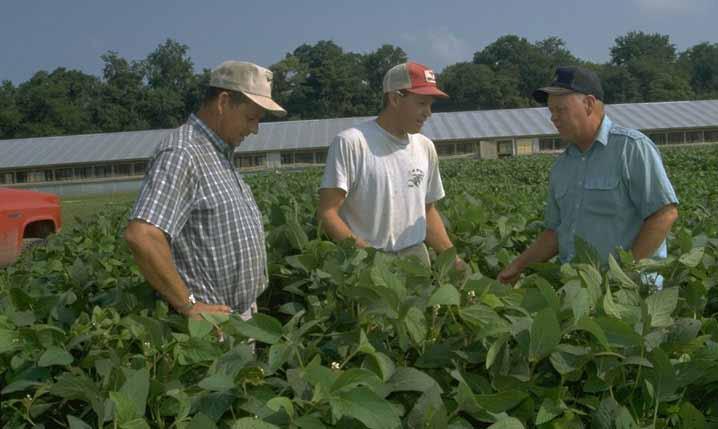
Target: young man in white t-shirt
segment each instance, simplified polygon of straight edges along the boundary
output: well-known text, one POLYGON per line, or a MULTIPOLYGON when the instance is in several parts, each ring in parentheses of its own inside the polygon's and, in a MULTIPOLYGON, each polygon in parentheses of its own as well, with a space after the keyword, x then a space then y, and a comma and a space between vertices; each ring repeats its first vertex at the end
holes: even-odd
MULTIPOLYGON (((435 204, 445 195, 439 171, 438 159, 433 142, 419 132, 425 122, 431 115, 431 105, 435 98, 449 97, 437 87, 434 73, 422 64, 410 62, 395 66, 386 73, 383 83, 384 108, 377 118, 343 131, 336 136, 329 149, 320 192, 318 216, 326 233, 334 240, 354 239, 358 247, 371 247, 402 255, 417 255, 426 265, 431 264, 425 243, 439 253, 453 247, 435 204)), ((456 267, 463 270, 466 264, 457 256, 456 267)))

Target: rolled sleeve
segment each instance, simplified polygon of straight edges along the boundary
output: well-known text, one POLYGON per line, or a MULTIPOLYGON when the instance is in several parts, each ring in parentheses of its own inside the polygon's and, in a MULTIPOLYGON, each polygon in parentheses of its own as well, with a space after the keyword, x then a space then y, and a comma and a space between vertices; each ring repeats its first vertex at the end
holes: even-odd
POLYGON ((184 150, 176 148, 162 150, 156 154, 142 184, 141 190, 132 212, 130 219, 139 219, 158 227, 172 239, 176 238, 186 223, 190 215, 196 191, 197 183, 194 169, 191 158, 184 150))
POLYGON ((660 155, 652 142, 645 138, 636 140, 634 145, 630 145, 626 155, 627 173, 629 180, 629 197, 643 220, 645 219, 665 206, 678 203, 677 197, 663 165, 660 155))

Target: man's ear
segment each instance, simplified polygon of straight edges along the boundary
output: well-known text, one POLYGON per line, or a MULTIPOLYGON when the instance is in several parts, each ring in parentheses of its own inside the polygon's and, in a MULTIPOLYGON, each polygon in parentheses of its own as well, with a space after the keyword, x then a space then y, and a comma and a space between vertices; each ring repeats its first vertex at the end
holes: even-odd
POLYGON ((216 98, 216 108, 219 115, 222 115, 228 107, 231 100, 231 97, 229 93, 225 91, 221 91, 216 98))
POLYGON ((399 102, 399 101, 402 97, 398 92, 394 91, 389 93, 388 94, 389 100, 389 104, 392 106, 397 106, 399 102))
POLYGON ((595 96, 591 95, 586 95, 584 99, 584 100, 586 104, 586 111, 587 115, 591 115, 596 107, 596 104, 597 100, 595 96))

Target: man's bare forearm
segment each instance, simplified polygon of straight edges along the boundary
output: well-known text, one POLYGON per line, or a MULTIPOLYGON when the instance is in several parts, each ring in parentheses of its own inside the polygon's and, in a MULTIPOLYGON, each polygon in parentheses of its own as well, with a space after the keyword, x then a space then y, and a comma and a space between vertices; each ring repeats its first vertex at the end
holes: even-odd
POLYGON ((126 239, 141 272, 150 285, 175 309, 181 308, 187 304, 187 298, 190 293, 172 261, 171 250, 169 244, 161 231, 156 234, 143 232, 141 226, 131 224, 126 233, 126 239))
POLYGON ((678 217, 678 211, 676 206, 672 204, 663 207, 653 214, 644 220, 638 235, 634 241, 631 250, 636 261, 651 257, 666 238, 671 229, 673 224, 678 217))
POLYGON ((558 236, 555 230, 547 229, 542 232, 537 238, 521 255, 516 258, 516 261, 521 269, 523 269, 532 264, 547 261, 553 257, 558 253, 558 236))
POLYGON ((436 207, 432 204, 427 204, 426 211, 426 228, 427 226, 425 242, 438 253, 441 253, 454 246, 449 237, 442 219, 436 207))
POLYGON ((319 219, 321 223, 321 226, 325 233, 334 241, 342 241, 348 239, 354 239, 358 247, 366 247, 367 243, 361 238, 354 235, 354 234, 348 226, 335 210, 327 210, 319 214, 319 219))

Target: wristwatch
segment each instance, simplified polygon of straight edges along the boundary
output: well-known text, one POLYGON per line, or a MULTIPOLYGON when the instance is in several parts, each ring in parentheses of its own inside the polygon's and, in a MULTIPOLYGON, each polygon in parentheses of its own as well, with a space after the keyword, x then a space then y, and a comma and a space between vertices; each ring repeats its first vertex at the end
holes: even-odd
POLYGON ((189 311, 195 306, 197 302, 193 294, 190 294, 188 298, 188 302, 179 308, 178 307, 178 312, 182 313, 183 314, 189 311))

